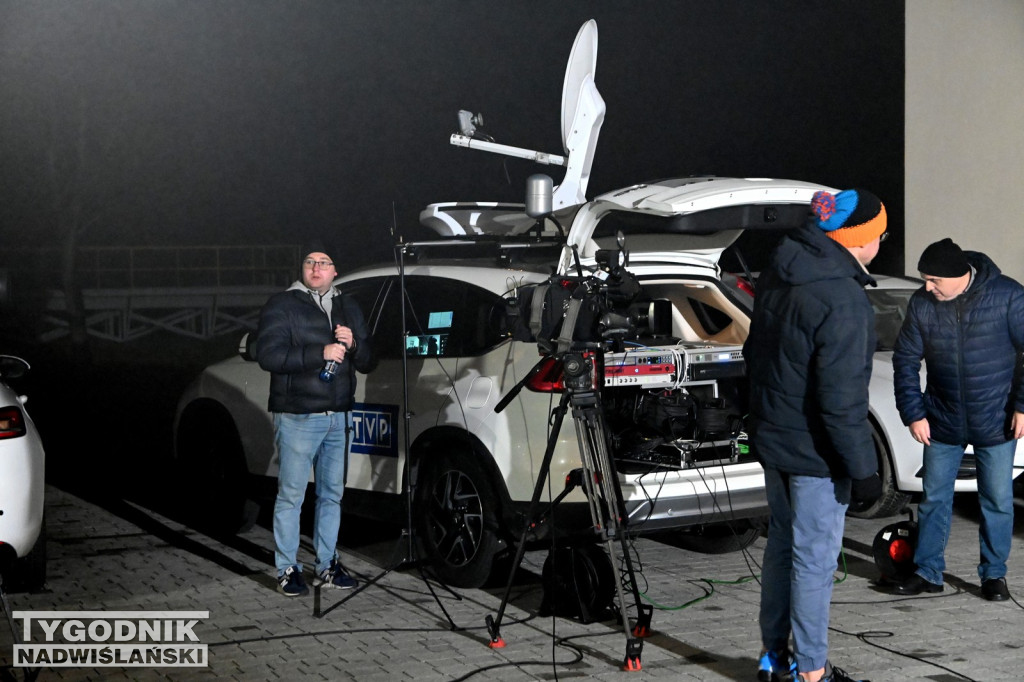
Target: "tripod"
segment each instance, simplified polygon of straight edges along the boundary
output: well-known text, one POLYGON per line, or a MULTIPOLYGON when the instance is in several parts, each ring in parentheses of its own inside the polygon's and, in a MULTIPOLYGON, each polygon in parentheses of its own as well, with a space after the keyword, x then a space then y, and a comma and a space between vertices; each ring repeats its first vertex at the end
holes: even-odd
MULTIPOLYGON (((607 433, 600 400, 599 387, 603 381, 601 349, 588 352, 568 352, 561 356, 566 389, 553 413, 552 427, 530 504, 527 524, 522 533, 497 616, 486 616, 486 624, 491 639, 489 646, 499 648, 506 646, 500 635, 500 627, 513 585, 514 576, 523 558, 527 536, 538 520, 537 511, 564 416, 571 405, 581 454, 582 474, 579 478, 585 493, 595 536, 602 542, 611 562, 619 608, 619 615, 626 637, 626 651, 623 668, 630 671, 641 670, 642 637, 649 633, 653 607, 642 605, 627 542, 625 509, 614 463, 609 451, 607 433), (631 629, 626 602, 627 590, 634 601, 638 616, 636 623, 631 629), (624 576, 616 560, 615 543, 620 544, 625 570, 624 576)), ((552 507, 565 497, 568 489, 552 502, 552 507)), ((501 402, 506 405, 514 393, 501 402)))
MULTIPOLYGON (((391 563, 374 576, 364 582, 326 610, 321 610, 321 585, 314 586, 314 616, 320 618, 347 602, 394 571, 406 568, 417 568, 421 578, 448 622, 452 630, 459 629, 442 603, 423 567, 423 562, 417 557, 418 551, 414 530, 413 511, 418 468, 411 464, 411 450, 409 440, 412 413, 409 408, 409 394, 408 363, 406 350, 408 331, 402 336, 403 410, 404 430, 403 447, 406 456, 403 467, 402 484, 406 505, 405 525, 391 556, 396 557, 398 547, 404 544, 405 554, 399 559, 392 559, 391 563)), ((406 293, 404 260, 406 245, 400 242, 395 246, 399 270, 402 330, 408 330, 406 315, 406 293)), ((461 596, 444 583, 437 581, 450 594, 459 601, 461 596)))

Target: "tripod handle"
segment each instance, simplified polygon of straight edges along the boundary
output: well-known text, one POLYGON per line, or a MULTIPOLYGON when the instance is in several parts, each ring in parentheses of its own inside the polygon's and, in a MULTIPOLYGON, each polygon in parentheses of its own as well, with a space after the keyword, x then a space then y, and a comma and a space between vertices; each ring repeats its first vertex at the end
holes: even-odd
POLYGON ((512 388, 496 405, 494 409, 495 413, 500 413, 510 404, 532 378, 539 373, 546 358, 542 357, 527 374, 524 378, 515 384, 512 388))

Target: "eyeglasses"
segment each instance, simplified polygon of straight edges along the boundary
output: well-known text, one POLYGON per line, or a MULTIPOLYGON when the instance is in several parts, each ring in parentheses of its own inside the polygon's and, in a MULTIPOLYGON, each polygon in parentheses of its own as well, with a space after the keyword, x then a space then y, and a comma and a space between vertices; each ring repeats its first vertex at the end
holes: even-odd
POLYGON ((334 263, 330 261, 322 260, 304 259, 303 264, 306 268, 313 269, 314 267, 318 267, 321 269, 326 269, 334 266, 334 263))
POLYGON ((887 230, 880 235, 879 240, 880 243, 884 242, 889 238, 889 234, 887 230))

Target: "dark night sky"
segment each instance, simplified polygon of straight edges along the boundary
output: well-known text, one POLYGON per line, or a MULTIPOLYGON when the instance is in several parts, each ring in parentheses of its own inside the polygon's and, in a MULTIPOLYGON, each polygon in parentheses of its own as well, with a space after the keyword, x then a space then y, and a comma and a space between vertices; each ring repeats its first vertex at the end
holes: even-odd
POLYGON ((526 176, 547 171, 559 182, 560 170, 449 146, 458 108, 484 113, 485 132, 507 144, 560 154, 559 108, 565 64, 577 29, 588 18, 596 18, 600 35, 596 81, 608 107, 587 195, 658 177, 703 174, 785 177, 873 189, 887 204, 893 225, 902 225, 903 155, 904 5, 890 0, 801 1, 703 0, 595 1, 345 0, 292 2, 259 0, 0 0, 0 235, 26 245, 46 245, 69 214, 88 226, 80 241, 84 245, 263 244, 292 243, 321 230, 351 248, 342 261, 350 265, 388 255, 393 212, 402 234, 418 239, 417 214, 428 202, 485 199, 521 201, 526 176))

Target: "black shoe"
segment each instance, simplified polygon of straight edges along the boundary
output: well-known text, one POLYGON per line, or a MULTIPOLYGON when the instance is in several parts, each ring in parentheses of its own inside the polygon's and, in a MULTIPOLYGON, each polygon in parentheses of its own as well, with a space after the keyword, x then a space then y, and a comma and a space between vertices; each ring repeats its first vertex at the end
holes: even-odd
POLYGON ((286 569, 284 573, 278 577, 278 591, 285 596, 290 597, 304 596, 308 594, 309 590, 302 576, 301 567, 297 566, 293 566, 286 569))
POLYGON ((857 679, 850 677, 848 673, 839 668, 832 666, 830 662, 827 662, 825 669, 825 676, 821 678, 820 682, 870 682, 870 680, 862 679, 857 679))
POLYGON ((932 593, 942 592, 945 585, 932 583, 915 574, 903 582, 895 586, 893 593, 899 595, 917 595, 923 592, 932 593))
POLYGON ((982 582, 981 591, 984 598, 989 601, 1005 601, 1009 599, 1009 594, 1005 578, 994 578, 982 582))
POLYGON ((313 582, 314 586, 319 586, 325 588, 344 589, 342 590, 355 588, 358 584, 356 580, 348 575, 337 559, 333 559, 328 568, 325 568, 318 576, 314 577, 313 582))

